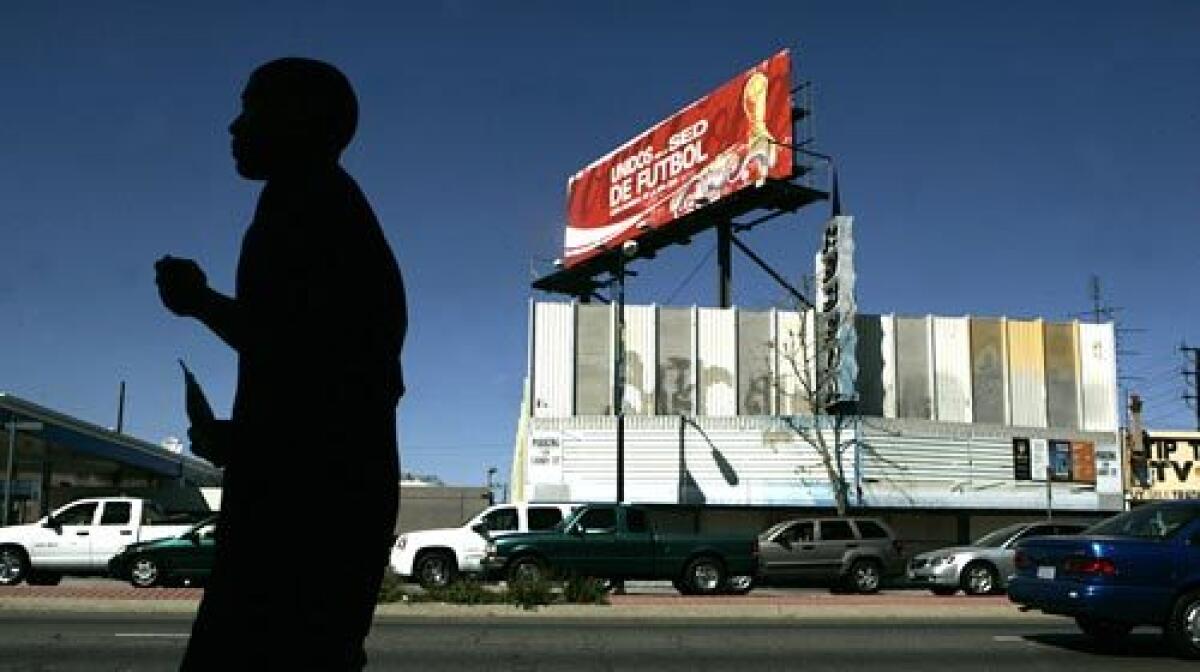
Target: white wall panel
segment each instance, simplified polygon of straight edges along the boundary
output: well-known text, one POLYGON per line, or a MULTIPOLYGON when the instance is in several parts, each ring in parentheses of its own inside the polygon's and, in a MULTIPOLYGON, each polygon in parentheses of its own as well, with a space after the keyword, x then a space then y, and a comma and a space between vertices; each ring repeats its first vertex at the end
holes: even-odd
POLYGON ((731 416, 737 414, 736 391, 736 309, 722 309, 700 308, 698 312, 698 355, 700 406, 700 414, 706 416, 731 416))
POLYGON ((656 350, 656 306, 626 306, 625 311, 626 335, 626 381, 624 393, 624 407, 627 414, 652 415, 655 411, 655 372, 657 359, 656 350))
POLYGON ((1080 363, 1083 415, 1082 429, 1090 431, 1116 431, 1118 423, 1114 332, 1112 324, 1100 324, 1080 323, 1079 328, 1080 363))
POLYGON ((970 354, 970 327, 968 318, 948 318, 936 317, 934 321, 934 359, 936 405, 935 416, 938 421, 966 423, 972 421, 971 367, 970 354))
POLYGON ((806 414, 811 411, 804 391, 804 382, 813 380, 813 367, 815 363, 811 347, 806 351, 807 344, 813 343, 813 333, 814 325, 811 312, 806 312, 807 320, 803 321, 800 313, 791 311, 778 311, 776 314, 775 357, 778 385, 778 394, 777 403, 778 413, 785 416, 806 414))
POLYGON ((536 417, 566 417, 573 414, 574 375, 574 303, 535 303, 533 312, 534 334, 532 347, 533 363, 532 369, 533 387, 532 414, 536 417))
POLYGON ((883 404, 883 416, 889 418, 897 418, 896 366, 895 321, 893 314, 880 315, 881 329, 882 333, 881 344, 883 366, 882 370, 883 404))
POLYGON ((1007 342, 1009 363, 1011 422, 1013 426, 1047 427, 1047 411, 1043 327, 1042 320, 1029 321, 1007 320, 1007 342))

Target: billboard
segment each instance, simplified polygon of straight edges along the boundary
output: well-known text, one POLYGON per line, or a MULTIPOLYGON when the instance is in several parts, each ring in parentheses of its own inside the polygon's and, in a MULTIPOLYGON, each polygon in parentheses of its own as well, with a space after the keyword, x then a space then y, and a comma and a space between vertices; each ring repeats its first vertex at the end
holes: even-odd
POLYGON ((1135 462, 1130 470, 1134 477, 1130 487, 1130 497, 1135 500, 1182 499, 1200 499, 1200 432, 1176 431, 1157 431, 1146 433, 1146 459, 1135 462))
POLYGON ((790 53, 784 49, 572 176, 568 182, 567 215, 563 263, 569 268, 650 230, 664 228, 695 210, 748 187, 761 186, 767 178, 786 179, 793 175, 790 53))

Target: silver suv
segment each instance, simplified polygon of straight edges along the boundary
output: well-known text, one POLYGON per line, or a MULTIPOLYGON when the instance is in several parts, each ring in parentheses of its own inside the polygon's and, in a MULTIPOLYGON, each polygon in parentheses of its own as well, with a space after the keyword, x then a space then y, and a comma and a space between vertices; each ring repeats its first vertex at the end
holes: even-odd
POLYGON ((903 573, 902 548, 893 531, 881 519, 853 518, 793 519, 776 524, 760 535, 761 576, 768 580, 785 578, 821 581, 861 593, 877 593, 884 576, 903 573))
POLYGON ((913 556, 909 564, 908 577, 910 583, 927 586, 936 595, 953 595, 961 588, 967 595, 985 595, 1003 590, 1008 577, 1014 573, 1015 544, 1019 540, 1034 536, 1061 535, 1074 535, 1085 529, 1086 525, 1073 523, 1041 522, 1015 523, 989 533, 969 545, 945 548, 913 556))

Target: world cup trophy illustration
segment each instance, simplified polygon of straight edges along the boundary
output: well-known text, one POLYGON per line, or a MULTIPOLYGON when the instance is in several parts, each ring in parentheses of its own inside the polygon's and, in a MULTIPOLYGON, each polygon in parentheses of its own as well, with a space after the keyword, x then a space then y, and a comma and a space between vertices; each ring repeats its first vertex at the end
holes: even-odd
POLYGON ((743 88, 742 99, 743 110, 748 121, 747 152, 739 176, 759 187, 764 182, 776 158, 776 141, 766 124, 767 101, 769 85, 768 76, 757 71, 749 76, 743 88))

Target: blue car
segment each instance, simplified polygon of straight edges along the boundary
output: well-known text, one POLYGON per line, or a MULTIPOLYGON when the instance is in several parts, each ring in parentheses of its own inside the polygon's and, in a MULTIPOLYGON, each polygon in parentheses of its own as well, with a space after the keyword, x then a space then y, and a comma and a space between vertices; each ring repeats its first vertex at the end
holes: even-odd
POLYGON ((1074 618, 1084 633, 1101 642, 1111 643, 1127 635, 1136 625, 1161 626, 1172 644, 1183 657, 1200 658, 1200 501, 1170 501, 1141 506, 1097 524, 1077 536, 1032 538, 1017 545, 1016 575, 1009 580, 1008 592, 1011 601, 1024 607, 1074 618))

